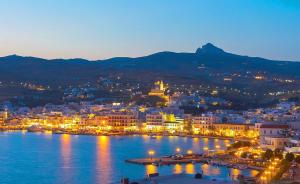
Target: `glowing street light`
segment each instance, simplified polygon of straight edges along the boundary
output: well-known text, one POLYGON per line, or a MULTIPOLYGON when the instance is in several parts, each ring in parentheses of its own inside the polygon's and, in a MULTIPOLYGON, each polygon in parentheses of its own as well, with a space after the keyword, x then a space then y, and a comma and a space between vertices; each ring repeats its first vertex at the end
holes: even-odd
POLYGON ((179 153, 181 152, 181 149, 180 148, 176 148, 176 152, 179 153))
POLYGON ((151 161, 152 159, 152 158, 155 153, 155 151, 153 150, 149 150, 148 153, 150 156, 151 161))
POLYGON ((187 153, 188 154, 190 155, 194 152, 192 150, 188 150, 187 153))

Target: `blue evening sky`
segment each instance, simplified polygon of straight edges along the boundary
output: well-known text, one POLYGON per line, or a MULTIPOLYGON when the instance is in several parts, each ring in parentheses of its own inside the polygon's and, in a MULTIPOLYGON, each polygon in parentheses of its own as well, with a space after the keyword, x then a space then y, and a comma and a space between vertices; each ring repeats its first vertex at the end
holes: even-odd
POLYGON ((204 43, 211 42, 227 51, 243 55, 258 56, 272 59, 285 60, 295 60, 300 61, 300 0, 0 0, 0 56, 15 54, 48 58, 73 58, 78 57, 90 59, 100 59, 118 56, 141 56, 160 51, 193 52, 204 43))

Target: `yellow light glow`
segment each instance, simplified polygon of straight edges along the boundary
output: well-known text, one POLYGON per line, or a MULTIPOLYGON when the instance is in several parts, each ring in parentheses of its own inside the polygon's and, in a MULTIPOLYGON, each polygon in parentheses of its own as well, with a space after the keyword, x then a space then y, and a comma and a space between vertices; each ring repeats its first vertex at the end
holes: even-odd
POLYGON ((155 154, 155 151, 153 150, 149 150, 148 153, 151 157, 152 156, 155 154))

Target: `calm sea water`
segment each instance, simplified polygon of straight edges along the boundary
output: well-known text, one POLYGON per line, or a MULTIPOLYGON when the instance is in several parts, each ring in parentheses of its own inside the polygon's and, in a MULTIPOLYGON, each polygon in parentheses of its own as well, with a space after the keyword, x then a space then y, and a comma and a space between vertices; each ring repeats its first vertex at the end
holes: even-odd
POLYGON ((76 184, 99 183, 103 184, 118 183, 122 177, 136 178, 141 179, 148 173, 158 172, 162 175, 168 175, 174 173, 185 173, 192 174, 201 171, 203 171, 206 178, 216 178, 219 180, 230 180, 229 172, 234 175, 242 174, 250 176, 258 173, 255 171, 240 171, 236 169, 228 169, 225 167, 216 167, 205 164, 192 164, 156 167, 151 165, 147 166, 124 163, 124 159, 148 157, 148 150, 153 149, 156 156, 161 156, 174 153, 177 147, 180 147, 182 151, 191 150, 196 153, 204 152, 202 148, 206 146, 213 150, 217 144, 221 147, 218 149, 224 149, 226 143, 231 141, 227 140, 200 138, 164 137, 160 137, 156 139, 151 139, 147 136, 131 136, 119 137, 71 135, 60 135, 41 133, 9 132, 0 132, 0 183, 13 184, 18 183, 27 184, 52 184, 69 183, 76 184))

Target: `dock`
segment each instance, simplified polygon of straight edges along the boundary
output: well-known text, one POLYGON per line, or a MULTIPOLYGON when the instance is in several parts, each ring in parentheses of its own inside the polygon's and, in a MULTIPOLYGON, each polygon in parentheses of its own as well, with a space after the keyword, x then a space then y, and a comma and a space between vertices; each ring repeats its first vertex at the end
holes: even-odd
POLYGON ((219 159, 217 160, 210 158, 198 155, 194 154, 196 155, 184 155, 182 158, 178 159, 170 157, 152 158, 141 158, 131 159, 125 160, 125 162, 134 164, 147 165, 153 165, 160 166, 167 165, 186 164, 190 163, 194 164, 199 163, 209 164, 215 166, 224 166, 229 168, 233 168, 242 170, 246 169, 250 169, 259 171, 264 169, 265 168, 254 166, 252 166, 248 164, 242 163, 236 163, 223 159, 224 160, 219 159))
POLYGON ((159 176, 151 178, 146 179, 134 180, 129 182, 135 182, 139 184, 151 184, 155 183, 160 184, 232 184, 235 182, 233 181, 225 181, 214 179, 216 180, 211 180, 203 178, 201 179, 197 179, 193 176, 195 175, 181 174, 172 174, 174 175, 163 176, 159 176))
POLYGON ((148 165, 151 164, 170 165, 180 164, 193 163, 207 163, 207 161, 206 159, 201 157, 195 158, 190 158, 186 157, 188 158, 183 158, 179 160, 174 159, 170 158, 149 158, 131 159, 125 160, 125 162, 136 164, 148 165))

